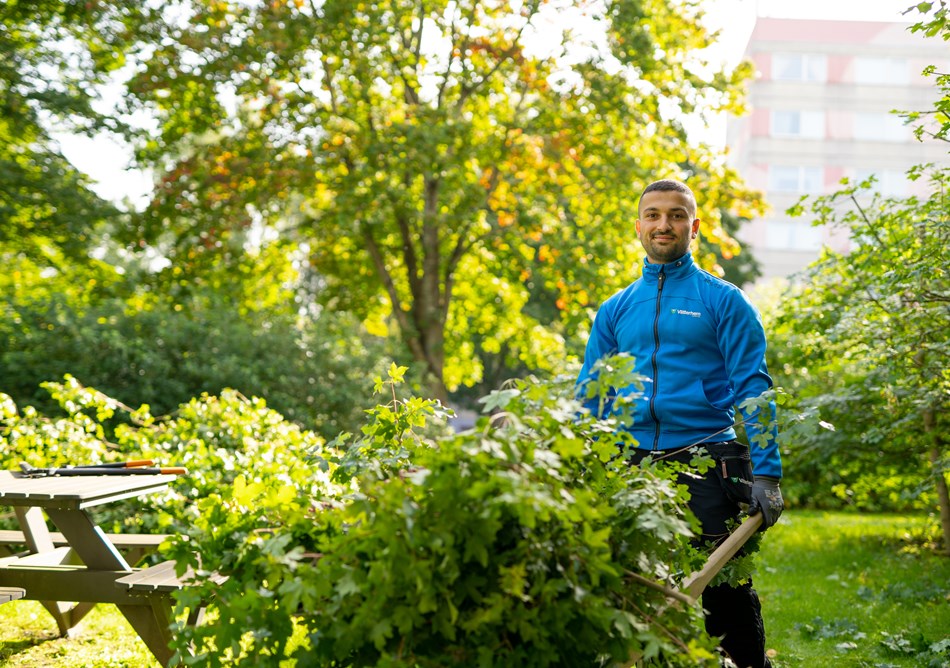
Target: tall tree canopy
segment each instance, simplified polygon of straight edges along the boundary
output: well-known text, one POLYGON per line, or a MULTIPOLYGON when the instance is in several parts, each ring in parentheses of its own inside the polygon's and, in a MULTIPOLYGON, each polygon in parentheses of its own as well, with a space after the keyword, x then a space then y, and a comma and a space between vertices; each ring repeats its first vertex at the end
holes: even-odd
POLYGON ((40 384, 70 374, 134 406, 145 403, 162 413, 204 392, 216 393, 227 387, 268 398, 271 405, 299 422, 316 423, 329 438, 359 422, 362 404, 372 389, 363 379, 387 354, 377 339, 369 341, 348 313, 334 314, 302 331, 293 289, 297 274, 282 243, 258 244, 247 253, 241 244, 228 245, 229 262, 202 265, 187 278, 177 265, 156 273, 151 252, 132 257, 111 243, 115 231, 123 229, 130 215, 95 195, 88 179, 67 162, 56 139, 63 134, 126 133, 131 119, 112 112, 106 83, 128 77, 126 54, 135 54, 144 3, 77 0, 8 0, 0 4, 0 263, 0 392, 10 394, 21 406, 54 407, 40 384))
POLYGON ((138 158, 164 173, 153 200, 125 241, 135 248, 157 244, 183 275, 246 245, 249 232, 268 227, 302 244, 323 305, 355 311, 379 329, 392 325, 430 379, 436 395, 481 375, 474 348, 507 354, 540 370, 565 354, 563 332, 586 328, 592 306, 632 277, 640 256, 633 227, 638 192, 653 177, 689 177, 709 215, 702 232, 715 244, 735 248, 718 223, 719 208, 744 213, 758 204, 712 149, 689 142, 679 120, 684 113, 738 107, 746 66, 727 73, 703 64, 700 51, 712 38, 701 25, 699 3, 688 0, 527 1, 483 0, 282 1, 167 0, 153 3, 144 20, 127 24, 140 49, 130 56, 137 69, 128 83, 128 111, 147 110, 160 124, 140 141, 138 158), (541 296, 554 308, 526 309, 529 299, 541 296))
POLYGON ((50 130, 88 132, 117 127, 95 108, 94 85, 121 63, 121 57, 99 37, 99 28, 109 20, 108 11, 96 3, 12 0, 0 5, 0 222, 0 255, 21 254, 49 265, 61 265, 64 256, 72 260, 82 260, 95 241, 93 232, 106 218, 115 214, 115 209, 88 190, 89 181, 64 158, 50 130))

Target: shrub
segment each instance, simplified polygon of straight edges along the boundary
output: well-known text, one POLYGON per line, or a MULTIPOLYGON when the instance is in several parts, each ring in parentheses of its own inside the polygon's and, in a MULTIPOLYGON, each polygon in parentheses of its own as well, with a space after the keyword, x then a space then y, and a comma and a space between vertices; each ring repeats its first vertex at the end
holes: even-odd
POLYGON ((16 470, 21 460, 39 468, 149 458, 164 466, 186 466, 189 475, 178 478, 166 492, 96 509, 98 522, 107 530, 133 532, 157 531, 183 532, 191 525, 199 511, 195 502, 231 485, 238 476, 251 483, 266 480, 271 486, 292 482, 301 486, 315 476, 311 470, 301 470, 306 453, 318 448, 324 441, 317 433, 303 429, 269 408, 261 398, 248 398, 228 388, 218 396, 203 395, 180 406, 172 416, 153 418, 147 405, 134 410, 96 390, 84 386, 68 375, 63 382, 42 384, 66 416, 53 418, 42 415, 29 405, 19 411, 9 396, 0 394, 0 466, 16 470), (122 413, 123 422, 113 429, 104 425, 122 413))
POLYGON ((713 641, 703 634, 700 608, 672 605, 664 594, 634 582, 635 574, 670 583, 690 569, 695 557, 686 544, 692 532, 681 491, 671 473, 627 467, 617 455, 612 427, 578 414, 579 405, 567 396, 569 387, 525 382, 487 397, 486 407, 497 412, 469 432, 451 435, 437 428, 445 413, 437 402, 395 396, 402 368, 392 367, 387 383, 377 379, 377 389, 392 389, 393 400, 372 410, 359 438, 344 435, 331 447, 317 447, 311 454, 311 469, 330 476, 307 486, 264 480, 251 484, 241 480, 198 502, 201 510, 187 540, 175 544, 170 554, 185 563, 230 575, 222 588, 205 583, 179 597, 183 609, 203 596, 214 596, 220 624, 175 629, 178 649, 198 652, 193 659, 202 665, 275 665, 291 654, 301 665, 364 666, 589 666, 601 661, 625 661, 634 650, 664 657, 665 666, 714 664, 713 641))
MULTIPOLYGON (((173 416, 157 420, 142 406, 109 437, 102 424, 125 406, 71 379, 46 386, 69 417, 51 421, 27 407, 19 414, 8 397, 1 401, 0 456, 8 464, 21 456, 37 466, 148 457, 190 468, 166 493, 135 501, 141 505, 103 518, 115 528, 171 529, 180 534, 162 553, 199 573, 196 583, 177 595, 177 619, 201 600, 212 600, 212 623, 190 628, 176 622, 175 645, 185 663, 207 666, 278 665, 292 657, 298 666, 591 666, 626 662, 634 652, 661 659, 666 666, 718 665, 714 640, 704 635, 701 608, 675 603, 661 587, 644 587, 643 578, 672 587, 702 558, 688 544, 697 525, 685 508, 685 489, 676 484, 676 469, 629 468, 617 447, 628 447, 616 429, 623 415, 599 421, 579 409, 570 381, 520 381, 483 399, 486 413, 472 430, 455 434, 444 425, 449 413, 436 401, 398 395, 406 368, 391 366, 387 380, 376 378, 376 390, 389 396, 371 411, 358 435, 342 434, 329 444, 268 408, 263 401, 226 391, 220 397, 202 396, 180 406, 173 416), (222 585, 202 577, 212 570, 230 576, 222 585)), ((622 361, 605 365, 593 390, 604 396, 629 368, 622 361)))

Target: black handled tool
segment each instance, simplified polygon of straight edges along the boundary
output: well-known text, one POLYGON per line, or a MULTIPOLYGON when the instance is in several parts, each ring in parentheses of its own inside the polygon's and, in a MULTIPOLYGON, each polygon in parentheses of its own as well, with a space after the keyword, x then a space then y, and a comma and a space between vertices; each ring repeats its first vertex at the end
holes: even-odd
POLYGON ((28 477, 80 476, 127 475, 154 475, 159 474, 182 475, 187 474, 187 469, 180 467, 157 467, 145 466, 125 467, 121 468, 117 466, 88 466, 45 468, 39 468, 31 466, 25 463, 20 463, 21 470, 28 477))
POLYGON ((128 468, 147 467, 154 466, 154 461, 150 459, 145 459, 141 460, 134 460, 123 462, 108 463, 89 465, 81 465, 81 468, 128 468))

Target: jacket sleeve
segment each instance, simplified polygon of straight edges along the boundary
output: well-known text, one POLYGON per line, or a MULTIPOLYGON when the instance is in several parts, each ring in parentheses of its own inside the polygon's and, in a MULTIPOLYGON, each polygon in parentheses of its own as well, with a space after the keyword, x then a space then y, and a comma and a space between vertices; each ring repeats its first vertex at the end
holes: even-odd
MULTIPOLYGON (((724 358, 727 372, 735 393, 737 407, 747 400, 756 398, 774 386, 766 365, 766 337, 760 315, 744 293, 737 289, 730 297, 720 321, 718 331, 719 345, 724 358)), ((776 410, 774 401, 769 401, 767 407, 769 415, 765 425, 759 409, 749 410, 739 409, 749 442, 754 474, 782 478, 782 463, 777 443, 776 410)))
POLYGON ((618 352, 617 345, 613 332, 610 314, 610 302, 608 301, 597 311, 586 347, 584 361, 575 386, 575 393, 577 397, 588 410, 599 418, 604 418, 612 409, 613 394, 610 395, 602 410, 599 410, 599 401, 597 397, 587 399, 585 389, 587 383, 596 377, 593 368, 597 361, 618 352))

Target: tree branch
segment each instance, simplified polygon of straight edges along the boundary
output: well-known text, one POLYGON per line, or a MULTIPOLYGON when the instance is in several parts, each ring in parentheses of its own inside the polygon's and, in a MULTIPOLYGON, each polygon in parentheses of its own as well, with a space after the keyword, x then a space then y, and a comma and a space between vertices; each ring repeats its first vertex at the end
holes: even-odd
MULTIPOLYGON (((421 37, 426 11, 425 2, 419 2, 419 27, 415 33, 410 32, 409 37, 400 29, 399 36, 402 46, 412 57, 412 66, 418 75, 418 68, 421 56, 421 37)), ((418 91, 406 75, 403 68, 403 63, 393 53, 393 63, 396 68, 395 75, 403 82, 405 102, 412 105, 419 105, 421 101, 418 91)))
POLYGON ((627 578, 639 584, 664 594, 666 596, 689 605, 693 605, 697 602, 687 595, 666 585, 651 580, 626 569, 625 574, 627 578))
POLYGON ((446 264, 444 279, 444 297, 441 305, 443 318, 447 318, 455 281, 455 271, 461 259, 468 251, 472 243, 465 243, 467 232, 470 228, 470 224, 464 226, 460 232, 455 245, 446 264))
POLYGON ((524 31, 531 22, 538 10, 539 5, 535 2, 524 22, 515 35, 509 48, 505 49, 494 65, 480 80, 476 81, 470 86, 462 86, 459 99, 456 103, 456 107, 460 108, 470 96, 480 88, 516 53, 521 52, 519 41, 523 35, 524 31))
POLYGON ((406 266, 407 276, 410 286, 410 290, 414 295, 418 293, 420 285, 418 271, 418 256, 415 249, 412 232, 408 217, 400 210, 398 201, 391 190, 387 190, 387 195, 391 203, 402 243, 402 253, 406 266))
MULTIPOLYGON (((443 74, 441 82, 439 86, 436 101, 436 108, 441 109, 444 99, 444 95, 451 73, 453 65, 456 61, 455 48, 455 44, 458 37, 457 27, 455 17, 457 13, 453 13, 450 25, 449 54, 445 70, 443 74)), ((465 52, 460 51, 460 55, 465 52)))

